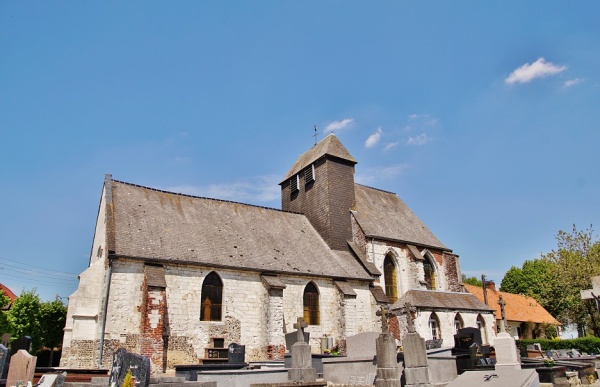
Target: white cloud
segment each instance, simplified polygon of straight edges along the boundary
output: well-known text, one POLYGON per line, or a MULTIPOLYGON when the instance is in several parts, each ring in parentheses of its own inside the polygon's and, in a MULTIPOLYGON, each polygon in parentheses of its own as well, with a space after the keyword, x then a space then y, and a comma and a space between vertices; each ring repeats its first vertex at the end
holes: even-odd
POLYGON ((505 83, 509 84, 520 83, 527 83, 536 78, 542 78, 548 76, 557 74, 567 69, 567 66, 560 66, 556 65, 551 62, 546 62, 544 58, 540 58, 531 64, 527 63, 517 68, 505 79, 505 83))
POLYGON ((423 145, 431 141, 431 138, 428 137, 426 133, 422 133, 416 136, 412 136, 408 138, 407 143, 409 145, 423 145))
POLYGON ((376 131, 376 132, 369 136, 365 142, 365 146, 368 148, 371 148, 378 144, 381 138, 382 132, 382 130, 380 126, 376 131))
POLYGON ((580 78, 573 78, 575 79, 568 80, 564 82, 563 87, 566 88, 576 85, 584 81, 580 78))
POLYGON ((342 130, 348 127, 355 120, 351 118, 347 118, 340 121, 334 121, 327 125, 325 129, 325 132, 332 132, 342 130))
POLYGON ((398 142, 392 142, 394 143, 389 143, 384 147, 383 151, 386 152, 392 149, 398 145, 398 142))
POLYGON ((409 164, 399 164, 381 168, 372 168, 362 173, 356 175, 355 178, 358 183, 365 185, 371 185, 378 182, 383 181, 388 181, 394 179, 400 175, 409 168, 409 164))
MULTIPOLYGON (((198 186, 188 185, 174 186, 165 188, 166 191, 181 193, 196 196, 227 200, 244 203, 255 204, 265 204, 279 199, 281 194, 280 189, 278 185, 280 176, 274 175, 266 175, 246 179, 232 183, 218 184, 213 184, 206 186, 198 186)), ((277 203, 271 203, 272 206, 277 203)))

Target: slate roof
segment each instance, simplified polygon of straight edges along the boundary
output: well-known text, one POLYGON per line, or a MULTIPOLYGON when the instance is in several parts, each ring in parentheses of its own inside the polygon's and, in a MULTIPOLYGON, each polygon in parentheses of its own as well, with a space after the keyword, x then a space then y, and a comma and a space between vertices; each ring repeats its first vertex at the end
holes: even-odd
POLYGON ((337 138, 334 134, 330 134, 309 150, 300 156, 282 180, 282 183, 320 158, 326 155, 336 157, 350 162, 356 164, 357 162, 337 138))
POLYGON ((305 216, 273 209, 226 201, 191 196, 152 189, 114 180, 108 179, 110 198, 106 198, 109 210, 112 208, 112 219, 108 224, 114 224, 114 230, 107 230, 107 235, 114 235, 114 246, 107 247, 117 256, 134 257, 149 260, 168 260, 174 262, 201 264, 218 267, 238 268, 276 273, 285 273, 366 280, 373 279, 349 252, 332 251, 312 226, 305 216))
POLYGON ((361 185, 355 183, 356 210, 352 212, 367 237, 372 237, 436 248, 448 251, 452 251, 443 245, 437 238, 396 194, 361 185))
POLYGON ((428 309, 441 309, 462 310, 486 312, 492 312, 493 309, 486 305, 470 293, 448 292, 429 290, 421 290, 413 289, 404 294, 391 306, 391 310, 402 309, 407 301, 414 307, 428 309))
MULTIPOLYGON (((534 298, 522 295, 498 291, 494 289, 488 288, 487 293, 488 302, 489 306, 493 308, 496 320, 501 320, 501 311, 498 302, 500 294, 506 303, 505 310, 507 321, 529 322, 540 323, 546 323, 554 325, 562 325, 556 319, 537 302, 534 298)), ((464 284, 465 289, 483 302, 483 288, 478 286, 464 284)))

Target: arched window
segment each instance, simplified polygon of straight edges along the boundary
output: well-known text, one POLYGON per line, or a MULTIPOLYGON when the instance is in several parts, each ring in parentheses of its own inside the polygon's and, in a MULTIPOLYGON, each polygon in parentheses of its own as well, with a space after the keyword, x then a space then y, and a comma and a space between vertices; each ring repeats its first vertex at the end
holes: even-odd
POLYGON ((436 288, 436 280, 435 267, 429 256, 426 256, 426 259, 423 264, 424 272, 424 279, 426 284, 426 288, 430 290, 435 290, 436 288))
POLYGON ((222 295, 223 285, 221 280, 215 272, 210 272, 203 282, 201 294, 201 321, 221 321, 222 317, 222 295))
POLYGON ((479 330, 481 334, 482 344, 486 344, 488 343, 487 336, 485 321, 481 315, 478 315, 476 322, 477 327, 479 330))
POLYGON ((319 298, 319 294, 317 288, 313 282, 309 282, 304 289, 303 300, 304 319, 307 324, 312 325, 320 325, 319 298))
POLYGON ((462 318, 458 312, 455 316, 454 321, 454 332, 457 334, 460 328, 461 329, 462 329, 464 325, 462 318))
POLYGON ((433 340, 441 339, 440 325, 439 320, 436 314, 432 313, 430 316, 429 321, 429 325, 431 333, 431 336, 433 340))
POLYGON ((397 282, 396 267, 394 263, 392 258, 388 255, 384 260, 384 274, 385 288, 385 292, 389 300, 392 304, 396 302, 398 298, 397 293, 397 282))

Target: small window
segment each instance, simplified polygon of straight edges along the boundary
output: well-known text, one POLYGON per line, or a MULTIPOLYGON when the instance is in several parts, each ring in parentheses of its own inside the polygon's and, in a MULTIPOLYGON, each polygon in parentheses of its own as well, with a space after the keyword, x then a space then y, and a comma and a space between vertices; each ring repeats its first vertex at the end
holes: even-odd
POLYGON ((311 164, 311 166, 305 169, 304 174, 304 176, 305 184, 315 181, 315 171, 314 164, 311 164))
POLYGON ((320 325, 319 298, 319 294, 317 288, 313 282, 309 282, 305 288, 303 297, 304 319, 309 325, 320 325))
POLYGON ((290 192, 293 193, 299 190, 299 175, 294 175, 294 176, 290 178, 290 192))
POLYGON ((222 295, 223 285, 221 280, 217 274, 212 272, 207 275, 203 283, 201 294, 201 321, 221 321, 222 317, 222 295))

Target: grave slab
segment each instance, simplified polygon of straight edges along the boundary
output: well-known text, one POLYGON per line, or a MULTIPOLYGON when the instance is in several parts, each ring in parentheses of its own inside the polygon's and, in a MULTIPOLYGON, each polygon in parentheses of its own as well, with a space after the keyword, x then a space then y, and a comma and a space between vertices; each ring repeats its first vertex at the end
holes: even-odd
POLYGON ((8 386, 15 386, 19 382, 25 382, 25 383, 33 381, 35 371, 35 367, 37 359, 36 357, 31 355, 26 351, 21 349, 11 357, 9 369, 6 384, 8 386))

